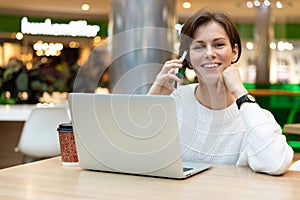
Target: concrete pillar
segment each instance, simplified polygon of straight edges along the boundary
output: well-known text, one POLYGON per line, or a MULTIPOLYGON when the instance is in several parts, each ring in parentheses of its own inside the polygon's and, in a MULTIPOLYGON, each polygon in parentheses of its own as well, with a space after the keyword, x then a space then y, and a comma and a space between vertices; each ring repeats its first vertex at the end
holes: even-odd
POLYGON ((109 71, 110 71, 110 92, 115 93, 146 94, 153 82, 163 63, 174 56, 174 43, 177 39, 177 33, 173 30, 177 21, 176 14, 176 0, 111 0, 111 14, 109 24, 109 49, 111 56, 109 71))
POLYGON ((270 31, 272 30, 271 23, 271 10, 270 6, 267 6, 263 4, 261 6, 257 8, 257 13, 255 23, 255 41, 257 45, 257 67, 256 84, 261 85, 269 84, 270 83, 269 79, 270 73, 270 50, 269 46, 270 36, 270 31))

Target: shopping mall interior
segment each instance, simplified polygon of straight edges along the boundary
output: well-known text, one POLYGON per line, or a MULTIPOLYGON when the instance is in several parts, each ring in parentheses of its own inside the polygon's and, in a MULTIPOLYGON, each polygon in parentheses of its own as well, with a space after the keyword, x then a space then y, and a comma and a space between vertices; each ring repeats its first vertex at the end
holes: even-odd
MULTIPOLYGON (((248 90, 255 95, 261 106, 270 110, 283 129, 285 124, 300 122, 300 11, 300 1, 288 0, 192 0, 168 0, 164 1, 156 0, 91 0, 87 1, 79 0, 65 0, 61 1, 47 0, 16 0, 12 1, 0 1, 0 104, 7 105, 49 103, 55 99, 54 95, 60 94, 64 95, 75 90, 74 85, 77 80, 77 91, 108 93, 146 93, 149 85, 137 89, 135 83, 140 83, 146 79, 147 83, 152 82, 158 72, 158 68, 138 71, 139 75, 119 83, 123 74, 133 69, 134 65, 141 65, 145 62, 162 63, 168 58, 176 56, 178 40, 177 34, 185 20, 200 8, 205 7, 226 11, 235 21, 241 36, 243 48, 241 59, 236 65, 240 71, 243 82, 248 90), (158 52, 150 51, 139 51, 140 47, 125 53, 120 51, 123 47, 134 46, 142 40, 144 45, 155 41, 158 34, 164 34, 168 41, 157 41, 172 46, 172 50, 164 49, 158 52), (127 27, 143 28, 147 31, 134 35, 130 34, 119 35, 131 29, 127 27), (79 79, 78 72, 90 67, 88 79, 79 79), (171 39, 166 31, 147 29, 152 26, 161 27, 172 31, 171 39), (116 70, 114 66, 119 66, 124 63, 130 64, 116 70), (96 65, 102 68, 96 70, 89 65, 96 65), (268 44, 265 48, 261 49, 262 44, 268 44), (152 59, 153 55, 161 58, 152 59)), ((300 148, 299 135, 289 135, 290 143, 298 152, 300 148)), ((1 144, 1 148, 12 148, 11 143, 14 143, 24 123, 18 123, 14 141, 5 138, 11 146, 1 144)), ((185 73, 187 83, 195 82, 195 75, 189 71, 185 73)), ((10 130, 16 124, 6 124, 3 130, 10 130)), ((8 157, 15 157, 12 152, 8 157)), ((7 165, 14 165, 13 161, 7 165)))
POLYGON ((262 199, 293 200, 300 199, 300 0, 0 0, 0 200, 57 200, 118 199, 196 200, 200 199, 245 200, 262 199), (202 23, 204 13, 198 12, 201 8, 206 11, 219 10, 228 14, 234 21, 229 20, 222 14, 215 16, 214 20, 202 23), (201 14, 201 19, 189 18, 201 14))
MULTIPOLYGON (((119 9, 131 9, 120 1, 115 1, 113 6, 110 0, 92 1, 85 5, 82 0, 60 2, 32 0, 25 3, 19 0, 12 2, 4 1, 0 2, 0 59, 1 73, 12 63, 18 66, 16 60, 21 62, 20 68, 23 64, 29 72, 31 83, 38 90, 51 92, 56 91, 71 91, 75 72, 86 62, 91 51, 100 46, 108 46, 109 36, 113 32, 111 27, 118 19, 112 15, 113 11, 119 9), (47 29, 41 30, 47 24, 55 24, 61 27, 69 25, 66 29, 74 33, 62 33, 65 29, 57 33, 47 33, 47 29), (79 24, 82 33, 77 34, 71 27, 70 22, 79 24), (45 76, 47 80, 40 80, 39 75, 43 68, 49 69, 43 71, 49 75, 45 76), (39 24, 39 30, 35 30, 39 24), (90 32, 93 28, 95 33, 90 32), (52 66, 50 71, 48 65, 52 66)), ((300 14, 297 10, 300 6, 300 2, 287 0, 279 1, 239 1, 235 0, 215 1, 206 0, 202 1, 193 0, 186 2, 182 0, 178 0, 174 6, 171 2, 173 11, 168 13, 168 17, 172 17, 170 28, 176 29, 176 25, 182 25, 187 18, 201 7, 209 7, 226 11, 235 21, 240 32, 243 44, 243 51, 241 61, 236 65, 240 69, 243 81, 251 88, 255 84, 275 84, 287 83, 289 89, 297 91, 297 86, 300 82, 299 33, 300 14), (262 43, 256 38, 263 38, 263 42, 268 42, 270 46, 266 55, 262 55, 263 49, 259 53, 257 43, 262 43), (260 56, 267 57, 261 67, 257 68, 256 58, 260 56), (264 37, 258 37, 256 29, 265 25, 269 26, 263 30, 264 37), (258 12, 260 5, 267 5, 268 13, 258 12), (267 69, 259 71, 262 67, 267 69)), ((3 92, 0 99, 0 103, 35 103, 41 94, 19 94, 16 90, 10 94, 13 99, 7 98, 3 92)), ((149 3, 144 5, 139 1, 131 1, 134 9, 138 6, 150 11, 146 6, 154 6, 149 3)), ((107 72, 102 80, 102 85, 109 88, 109 73, 107 72)), ((122 12, 123 18, 134 17, 137 13, 126 14, 122 12)), ((11 81, 1 76, 2 84, 11 81)), ((131 22, 148 24, 147 20, 143 19, 139 22, 131 22)), ((8 86, 2 89, 8 91, 15 89, 8 86)), ((32 88, 23 88, 18 91, 26 90, 36 91, 32 88)), ((143 14, 145 18, 151 16, 151 12, 143 14)), ((188 81, 193 81, 193 74, 189 76, 188 81)), ((131 26, 130 20, 126 20, 127 26, 131 26)), ((174 38, 172 42, 176 43, 179 38, 174 38)), ((167 4, 162 6, 171 6, 167 4)))

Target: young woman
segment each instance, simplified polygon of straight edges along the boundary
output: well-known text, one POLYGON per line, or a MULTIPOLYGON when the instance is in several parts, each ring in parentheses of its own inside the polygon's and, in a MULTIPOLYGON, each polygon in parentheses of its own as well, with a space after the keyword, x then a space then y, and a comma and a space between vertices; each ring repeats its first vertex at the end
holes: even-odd
POLYGON ((254 97, 248 93, 241 80, 238 69, 232 65, 239 60, 242 48, 238 31, 232 21, 224 12, 203 8, 190 17, 184 24, 181 33, 179 52, 181 56, 184 51, 188 52, 186 58, 187 62, 183 63, 182 59, 174 59, 166 62, 157 77, 148 94, 155 95, 171 95, 176 98, 183 157, 185 161, 191 161, 242 166, 248 166, 255 171, 276 175, 284 173, 291 164, 293 157, 293 150, 286 142, 286 137, 282 135, 281 128, 270 112, 261 108, 255 101, 254 97), (174 89, 174 81, 179 82, 183 81, 175 74, 175 70, 184 66, 192 68, 197 75, 198 83, 178 87, 178 89, 174 89))

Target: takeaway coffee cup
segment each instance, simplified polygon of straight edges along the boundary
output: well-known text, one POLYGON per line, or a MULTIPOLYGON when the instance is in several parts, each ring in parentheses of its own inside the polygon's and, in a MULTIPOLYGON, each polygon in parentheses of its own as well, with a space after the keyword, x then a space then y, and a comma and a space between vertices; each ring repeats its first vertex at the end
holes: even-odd
POLYGON ((59 135, 60 148, 61 152, 61 157, 62 165, 65 166, 78 166, 78 159, 75 142, 73 131, 72 123, 61 123, 63 124, 59 124, 59 126, 57 130, 59 135))

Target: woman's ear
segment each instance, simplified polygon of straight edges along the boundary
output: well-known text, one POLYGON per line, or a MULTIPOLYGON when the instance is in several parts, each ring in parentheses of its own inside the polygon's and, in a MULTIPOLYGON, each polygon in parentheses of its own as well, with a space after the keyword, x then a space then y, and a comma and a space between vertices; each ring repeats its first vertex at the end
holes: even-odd
POLYGON ((237 61, 239 49, 237 44, 235 44, 233 49, 233 53, 231 63, 235 63, 237 61))
POLYGON ((237 56, 233 56, 231 62, 232 64, 236 62, 237 58, 237 56))

